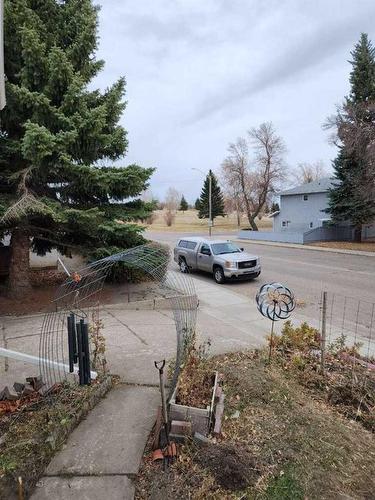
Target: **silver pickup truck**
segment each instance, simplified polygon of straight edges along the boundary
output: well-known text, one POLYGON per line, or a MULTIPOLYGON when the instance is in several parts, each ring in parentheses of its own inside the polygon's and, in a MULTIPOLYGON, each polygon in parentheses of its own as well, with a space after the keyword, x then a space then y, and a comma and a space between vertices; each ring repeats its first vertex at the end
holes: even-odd
POLYGON ((230 241, 220 240, 209 240, 197 237, 186 237, 180 239, 174 249, 174 260, 178 263, 180 270, 184 273, 195 270, 204 271, 212 273, 215 280, 219 284, 224 283, 226 279, 250 279, 258 277, 261 272, 260 260, 258 256, 252 255, 245 252, 230 241))

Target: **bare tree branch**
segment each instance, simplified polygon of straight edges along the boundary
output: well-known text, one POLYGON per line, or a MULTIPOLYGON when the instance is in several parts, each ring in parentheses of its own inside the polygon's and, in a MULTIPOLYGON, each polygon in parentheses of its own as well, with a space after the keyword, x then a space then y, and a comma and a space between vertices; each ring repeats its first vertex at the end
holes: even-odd
POLYGON ((228 148, 228 155, 222 163, 222 173, 226 184, 230 186, 233 193, 237 193, 242 205, 241 210, 245 211, 250 225, 253 230, 259 230, 254 219, 261 214, 267 202, 275 191, 279 182, 285 177, 285 170, 284 155, 286 151, 283 139, 277 135, 272 123, 262 123, 258 128, 253 128, 249 131, 247 140, 241 137, 235 143, 231 143, 228 148), (250 159, 249 147, 252 148, 254 158, 250 159))
POLYGON ((328 176, 328 172, 323 162, 320 160, 313 163, 304 162, 298 164, 296 169, 292 172, 297 184, 306 184, 322 178, 328 176))

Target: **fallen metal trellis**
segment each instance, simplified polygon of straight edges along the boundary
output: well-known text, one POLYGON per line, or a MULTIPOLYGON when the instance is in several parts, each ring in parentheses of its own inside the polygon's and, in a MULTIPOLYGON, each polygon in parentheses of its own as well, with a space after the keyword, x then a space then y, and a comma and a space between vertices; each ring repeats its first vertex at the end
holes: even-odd
POLYGON ((195 329, 198 302, 193 281, 188 275, 175 272, 169 268, 171 257, 170 251, 160 245, 149 243, 128 250, 97 261, 74 273, 58 288, 53 304, 53 309, 45 315, 41 331, 39 346, 39 359, 40 373, 47 387, 51 387, 56 384, 72 378, 79 371, 81 384, 86 382, 96 374, 90 370, 88 365, 81 361, 79 370, 76 366, 78 352, 74 350, 72 338, 72 323, 80 325, 87 330, 92 313, 99 314, 100 294, 107 276, 115 264, 124 263, 133 268, 142 271, 147 274, 152 281, 157 283, 171 304, 176 328, 177 340, 176 360, 171 387, 172 393, 177 381, 186 337, 190 335, 195 329), (69 325, 69 342, 68 339, 68 321, 69 325))

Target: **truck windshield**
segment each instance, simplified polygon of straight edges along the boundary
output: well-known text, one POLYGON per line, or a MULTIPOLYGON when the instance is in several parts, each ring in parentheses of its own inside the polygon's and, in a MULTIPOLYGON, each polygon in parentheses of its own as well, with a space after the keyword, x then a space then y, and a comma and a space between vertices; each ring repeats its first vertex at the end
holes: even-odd
POLYGON ((241 252, 241 250, 233 244, 229 242, 228 243, 224 242, 226 243, 216 243, 211 245, 212 250, 215 255, 225 254, 232 253, 236 253, 241 252))

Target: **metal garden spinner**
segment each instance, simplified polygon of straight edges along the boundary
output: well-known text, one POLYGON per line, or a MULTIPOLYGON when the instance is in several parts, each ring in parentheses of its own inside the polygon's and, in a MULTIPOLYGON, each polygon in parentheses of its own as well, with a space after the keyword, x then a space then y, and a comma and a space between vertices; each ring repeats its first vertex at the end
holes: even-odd
POLYGON ((295 308, 296 304, 293 292, 289 288, 282 284, 278 283, 268 283, 270 284, 265 284, 261 287, 256 296, 257 307, 261 314, 272 321, 269 349, 269 362, 271 358, 273 344, 274 322, 279 320, 283 320, 287 319, 295 308))

